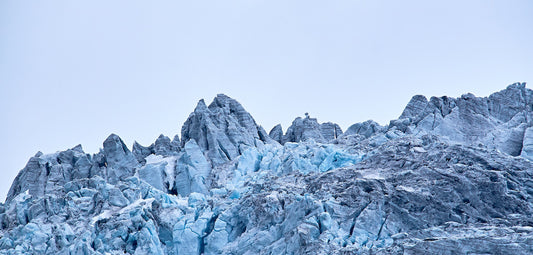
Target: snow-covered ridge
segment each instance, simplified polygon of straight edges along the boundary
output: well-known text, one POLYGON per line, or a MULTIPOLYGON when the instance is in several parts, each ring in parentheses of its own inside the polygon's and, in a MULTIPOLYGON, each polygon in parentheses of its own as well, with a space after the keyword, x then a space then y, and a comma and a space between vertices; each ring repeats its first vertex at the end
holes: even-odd
POLYGON ((267 133, 237 101, 219 94, 209 106, 200 101, 181 129, 181 138, 177 135, 172 139, 162 135, 152 145, 145 147, 136 142, 130 150, 117 135, 111 135, 104 141, 102 150, 94 155, 85 154, 80 146, 53 154, 36 154, 19 174, 11 187, 5 204, 0 204, 0 254, 310 254, 402 254, 438 253, 445 249, 452 253, 533 254, 533 222, 530 218, 533 212, 533 128, 533 91, 526 88, 524 83, 516 83, 484 99, 467 94, 459 98, 414 96, 400 117, 384 127, 372 121, 354 124, 344 132, 334 123, 320 123, 308 115, 297 118, 284 135, 280 124, 267 133))

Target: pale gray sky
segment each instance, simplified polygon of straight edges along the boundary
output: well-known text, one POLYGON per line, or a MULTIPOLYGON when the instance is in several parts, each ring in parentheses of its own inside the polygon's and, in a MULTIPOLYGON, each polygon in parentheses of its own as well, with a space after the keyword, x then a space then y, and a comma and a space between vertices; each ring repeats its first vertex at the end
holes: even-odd
POLYGON ((385 124, 397 117, 413 94, 459 96, 467 91, 483 97, 516 81, 533 81, 533 2, 525 0, 377 1, 244 0, 228 1, 156 1, 108 0, 74 1, 67 0, 33 1, 5 0, 0 2, 0 118, 1 160, 0 201, 4 199, 13 179, 35 152, 51 153, 82 144, 86 152, 96 153, 109 133, 119 134, 130 147, 134 139, 147 146, 161 133, 171 136, 180 132, 181 126, 200 98, 205 98, 208 104, 217 93, 224 93, 238 100, 268 132, 278 122, 286 129, 294 118, 308 112, 319 120, 337 122, 345 129, 351 124, 369 119, 385 124))

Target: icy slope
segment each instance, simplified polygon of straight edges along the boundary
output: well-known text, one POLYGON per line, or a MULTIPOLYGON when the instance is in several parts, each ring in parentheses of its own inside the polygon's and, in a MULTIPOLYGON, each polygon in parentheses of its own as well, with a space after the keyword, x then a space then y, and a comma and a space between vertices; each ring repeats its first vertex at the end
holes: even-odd
POLYGON ((466 94, 460 98, 437 98, 413 97, 400 118, 385 126, 369 121, 355 124, 344 132, 334 123, 320 123, 311 117, 297 118, 284 134, 280 125, 267 134, 238 102, 224 95, 218 95, 208 107, 202 99, 182 128, 181 139, 161 136, 148 148, 135 143, 131 151, 117 135, 111 135, 105 140, 101 151, 93 155, 85 154, 80 146, 53 154, 37 153, 15 179, 5 204, 0 204, 0 254, 329 254, 533 254, 533 165, 532 92, 522 84, 515 84, 485 99, 466 94))
POLYGON ((417 96, 413 97, 398 120, 391 121, 391 125, 405 132, 416 134, 427 132, 437 134, 453 142, 472 144, 480 143, 490 148, 498 149, 503 152, 515 156, 521 155, 523 147, 525 130, 531 126, 533 106, 533 92, 525 87, 525 83, 516 83, 509 86, 504 90, 493 94, 487 98, 478 98, 471 94, 466 94, 459 98, 439 97, 432 97, 429 101, 423 96, 417 96))

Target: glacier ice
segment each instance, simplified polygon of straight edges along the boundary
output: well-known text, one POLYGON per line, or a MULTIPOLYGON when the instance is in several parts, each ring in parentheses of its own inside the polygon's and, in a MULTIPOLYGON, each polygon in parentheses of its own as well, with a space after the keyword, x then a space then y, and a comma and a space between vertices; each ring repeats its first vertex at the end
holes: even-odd
POLYGON ((525 130, 524 135, 524 140, 522 148, 520 155, 528 159, 533 160, 533 128, 531 127, 529 127, 525 130))
POLYGON ((285 134, 279 124, 267 134, 237 101, 220 93, 208 107, 202 99, 182 127, 181 138, 160 136, 148 148, 134 142, 131 151, 117 135, 112 134, 104 141, 102 151, 86 155, 81 146, 51 154, 37 153, 17 175, 4 204, 0 204, 0 254, 332 254, 438 254, 445 250, 449 254, 533 254, 533 160, 533 133, 532 128, 533 92, 522 83, 516 83, 483 99, 467 93, 459 98, 414 96, 399 118, 384 126, 372 121, 353 124, 343 133, 338 125, 330 122, 322 123, 306 114, 305 118, 296 118, 285 134))
POLYGON ((297 142, 306 141, 311 139, 317 142, 325 143, 335 139, 342 135, 342 131, 338 124, 333 123, 329 122, 319 124, 316 118, 311 118, 307 112, 305 118, 298 117, 293 121, 291 126, 287 130, 286 134, 280 137, 281 126, 277 126, 269 133, 272 133, 271 138, 283 144, 287 142, 297 142))

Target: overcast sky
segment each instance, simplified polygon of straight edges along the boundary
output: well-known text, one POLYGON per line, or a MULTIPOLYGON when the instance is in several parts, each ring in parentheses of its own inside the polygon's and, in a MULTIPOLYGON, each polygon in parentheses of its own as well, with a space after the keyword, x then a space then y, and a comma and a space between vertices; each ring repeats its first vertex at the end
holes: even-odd
POLYGON ((1 166, 0 201, 4 198, 16 174, 37 151, 52 153, 82 144, 86 152, 96 153, 109 133, 117 133, 131 147, 134 140, 148 146, 162 133, 171 137, 180 132, 181 126, 200 98, 205 98, 208 104, 217 93, 223 93, 238 100, 267 131, 280 122, 285 130, 294 118, 308 112, 322 122, 338 122, 344 130, 351 124, 372 118, 382 124, 398 117, 411 96, 418 94, 429 96, 459 96, 467 92, 486 96, 516 81, 533 81, 533 2, 516 0, 376 1, 309 1, 266 0, 206 1, 70 1, 33 1, 5 0, 0 2, 0 155, 1 166))

